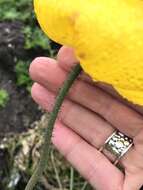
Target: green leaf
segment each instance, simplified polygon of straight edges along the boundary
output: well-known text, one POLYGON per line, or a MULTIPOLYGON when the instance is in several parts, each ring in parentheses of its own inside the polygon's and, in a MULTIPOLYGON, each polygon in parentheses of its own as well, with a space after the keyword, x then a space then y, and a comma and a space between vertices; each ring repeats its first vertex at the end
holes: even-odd
POLYGON ((25 86, 27 90, 28 88, 28 90, 30 89, 32 84, 32 80, 30 79, 28 71, 29 69, 29 61, 25 62, 27 61, 19 60, 16 65, 15 68, 16 75, 17 79, 17 82, 16 82, 18 86, 25 86))
POLYGON ((5 107, 9 100, 9 95, 7 91, 3 89, 0 89, 0 107, 3 108, 5 107))

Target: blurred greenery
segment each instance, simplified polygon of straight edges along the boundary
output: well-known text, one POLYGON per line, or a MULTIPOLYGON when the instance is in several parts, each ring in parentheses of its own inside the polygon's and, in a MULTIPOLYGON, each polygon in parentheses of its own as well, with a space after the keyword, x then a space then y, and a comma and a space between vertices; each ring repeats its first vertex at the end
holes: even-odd
POLYGON ((29 22, 33 23, 33 9, 32 0, 2 0, 0 1, 1 9, 2 10, 4 11, 0 11, 0 20, 20 20, 24 22, 25 23, 29 22))
POLYGON ((7 91, 3 89, 0 89, 0 108, 4 108, 9 100, 9 95, 7 91))
POLYGON ((49 39, 42 31, 39 27, 37 23, 33 9, 33 1, 31 0, 0 0, 0 21, 21 21, 24 25, 22 31, 25 35, 25 47, 26 49, 30 49, 38 47, 43 49, 49 51, 51 57, 52 56, 54 55, 54 50, 51 48, 50 43, 51 42, 49 39))
MULTIPOLYGON (((9 21, 20 21, 23 25, 21 32, 24 34, 25 38, 25 44, 24 49, 32 52, 33 50, 38 49, 41 51, 45 52, 43 53, 47 52, 47 56, 54 57, 56 53, 56 49, 51 46, 52 41, 43 33, 39 26, 35 17, 34 11, 33 8, 33 0, 0 0, 0 21, 6 22, 9 21)), ((28 75, 28 70, 31 60, 29 57, 25 57, 27 58, 23 60, 15 59, 17 60, 15 68, 16 76, 17 80, 16 84, 19 86, 25 86, 25 87, 29 92, 32 83, 29 76, 28 75)))
POLYGON ((25 34, 26 39, 25 44, 25 48, 29 49, 34 48, 36 47, 34 46, 38 46, 46 50, 46 49, 49 50, 53 51, 50 46, 50 41, 48 38, 41 30, 38 26, 37 23, 33 9, 33 1, 31 0, 1 0, 0 3, 0 21, 13 21, 18 20, 16 21, 21 21, 24 25, 22 32, 25 34))
POLYGON ((28 62, 20 60, 19 60, 16 65, 15 68, 16 75, 17 81, 17 85, 20 86, 25 86, 28 91, 32 90, 31 89, 32 83, 32 81, 29 76, 28 72, 29 64, 29 60, 28 62))

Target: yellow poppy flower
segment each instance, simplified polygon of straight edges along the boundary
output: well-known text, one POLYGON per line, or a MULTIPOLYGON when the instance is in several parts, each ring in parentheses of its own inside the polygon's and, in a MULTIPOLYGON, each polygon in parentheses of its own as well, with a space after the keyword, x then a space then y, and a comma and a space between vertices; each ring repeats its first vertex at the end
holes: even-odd
POLYGON ((143 1, 139 0, 66 0, 34 0, 35 11, 39 22, 42 28, 51 39, 61 44, 70 46, 74 48, 78 59, 85 72, 89 74, 95 81, 102 81, 113 85, 116 90, 124 97, 133 102, 140 105, 143 105, 143 1))

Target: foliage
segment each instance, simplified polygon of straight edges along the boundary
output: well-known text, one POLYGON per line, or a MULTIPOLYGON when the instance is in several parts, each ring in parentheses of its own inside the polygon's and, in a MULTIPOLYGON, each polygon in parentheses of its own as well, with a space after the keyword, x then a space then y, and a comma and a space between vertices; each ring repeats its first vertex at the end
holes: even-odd
POLYGON ((39 27, 35 27, 25 26, 22 31, 25 35, 25 49, 33 49, 37 47, 39 47, 43 49, 43 50, 47 50, 47 54, 49 51, 49 56, 52 57, 54 57, 55 53, 55 51, 51 46, 51 42, 48 37, 44 35, 42 31, 39 27))
POLYGON ((30 22, 32 21, 33 23, 33 7, 32 2, 34 1, 30 0, 1 0, 0 3, 1 10, 0 13, 0 20, 20 20, 24 22, 30 22))
MULTIPOLYGON (((32 51, 38 49, 36 50, 42 52, 47 52, 46 54, 51 57, 53 57, 56 53, 56 49, 54 49, 51 45, 51 40, 43 33, 38 24, 33 10, 33 0, 0 0, 0 21, 13 21, 17 20, 22 22, 23 26, 21 32, 24 34, 25 38, 25 44, 24 48, 28 51, 29 49, 32 53, 32 51)), ((27 61, 24 61, 20 60, 16 65, 15 70, 17 78, 17 85, 20 86, 25 86, 29 91, 32 83, 28 75, 28 70, 29 64, 31 61, 28 56, 28 58, 24 59, 27 61)), ((38 55, 34 55, 35 57, 38 55)))
MULTIPOLYGON (((0 10, 1 8, 0 15, 0 20, 7 21, 7 20, 11 21, 15 21, 16 20, 20 21, 25 24, 24 25, 22 29, 22 33, 24 33, 25 37, 25 49, 30 50, 30 49, 34 49, 37 47, 42 49, 45 50, 50 53, 50 56, 53 56, 54 50, 53 51, 50 45, 50 41, 47 36, 44 35, 44 34, 39 27, 35 18, 35 15, 33 9, 33 1, 31 0, 12 0, 14 1, 8 0, 3 0, 1 1, 0 2, 0 10)), ((24 60, 19 60, 16 65, 15 68, 16 75, 17 79, 17 85, 20 86, 25 86, 27 90, 31 89, 32 82, 29 76, 28 71, 29 65, 31 61, 32 60, 27 59, 26 61, 24 60)))
POLYGON ((50 41, 51 42, 47 36, 41 31, 38 25, 33 9, 33 1, 31 0, 1 0, 0 3, 0 21, 13 21, 17 20, 22 22, 24 25, 22 31, 25 35, 25 47, 26 49, 30 49, 38 47, 48 51, 50 54, 50 56, 53 56, 53 51, 50 45, 50 41))
POLYGON ((9 95, 7 91, 3 89, 0 89, 0 108, 4 108, 9 100, 9 95))
MULTIPOLYGON (((51 40, 43 33, 38 24, 33 10, 33 0, 0 0, 0 21, 13 21, 17 20, 22 22, 23 26, 21 30, 25 37, 25 44, 24 49, 28 51, 32 51, 37 49, 39 51, 47 52, 47 56, 54 57, 56 50, 51 47, 51 40)), ((28 70, 29 64, 31 61, 29 57, 26 57, 25 60, 19 60, 16 65, 15 68, 16 75, 17 79, 17 85, 20 86, 26 87, 27 90, 30 90, 32 83, 31 79, 28 75, 28 70)))
POLYGON ((19 60, 16 65, 15 68, 16 75, 17 79, 17 85, 20 86, 25 86, 28 91, 30 91, 32 83, 32 81, 29 76, 28 71, 29 65, 29 61, 26 62, 22 60, 19 60))

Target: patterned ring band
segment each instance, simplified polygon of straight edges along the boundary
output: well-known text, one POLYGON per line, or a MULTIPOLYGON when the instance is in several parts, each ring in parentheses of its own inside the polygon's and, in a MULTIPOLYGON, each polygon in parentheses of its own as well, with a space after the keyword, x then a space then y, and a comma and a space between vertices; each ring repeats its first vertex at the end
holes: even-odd
POLYGON ((105 144, 98 150, 101 152, 103 152, 104 149, 108 150, 111 153, 115 156, 116 156, 116 158, 114 162, 114 165, 116 165, 124 154, 132 147, 133 143, 133 139, 118 131, 115 131, 105 142, 105 144))

